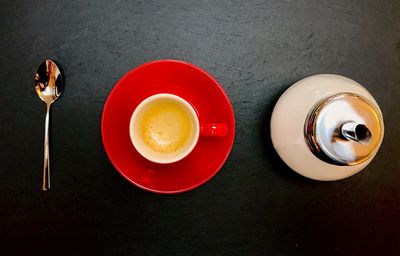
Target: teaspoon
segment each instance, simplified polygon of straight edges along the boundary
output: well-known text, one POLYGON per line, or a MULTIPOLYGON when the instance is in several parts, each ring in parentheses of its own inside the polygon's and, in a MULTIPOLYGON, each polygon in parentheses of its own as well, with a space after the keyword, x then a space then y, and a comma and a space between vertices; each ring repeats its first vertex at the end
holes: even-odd
POLYGON ((43 177, 43 181, 42 190, 50 190, 50 180, 49 139, 49 116, 51 104, 58 99, 61 94, 63 90, 63 81, 60 69, 52 60, 46 60, 38 66, 36 71, 35 78, 35 88, 36 92, 42 101, 46 103, 45 131, 44 140, 44 154, 43 177))

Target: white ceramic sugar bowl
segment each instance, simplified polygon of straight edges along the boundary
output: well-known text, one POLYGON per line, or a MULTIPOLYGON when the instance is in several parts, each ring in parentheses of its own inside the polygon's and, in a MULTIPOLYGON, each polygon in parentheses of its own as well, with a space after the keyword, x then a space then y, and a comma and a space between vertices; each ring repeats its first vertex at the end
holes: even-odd
POLYGON ((368 165, 376 154, 382 142, 384 134, 384 126, 382 114, 378 105, 370 93, 362 86, 356 82, 343 76, 328 74, 321 74, 308 77, 297 82, 285 91, 279 99, 274 108, 271 119, 271 136, 274 147, 285 163, 296 172, 311 179, 328 181, 342 179, 355 174, 368 165))

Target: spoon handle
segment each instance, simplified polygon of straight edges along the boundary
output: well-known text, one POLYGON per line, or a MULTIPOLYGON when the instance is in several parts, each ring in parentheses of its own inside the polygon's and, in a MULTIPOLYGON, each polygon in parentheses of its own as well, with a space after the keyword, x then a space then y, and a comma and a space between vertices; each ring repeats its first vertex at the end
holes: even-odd
POLYGON ((46 104, 46 108, 45 127, 44 146, 44 155, 43 174, 43 181, 42 190, 45 191, 50 189, 50 166, 49 139, 49 120, 50 108, 51 104, 46 104))

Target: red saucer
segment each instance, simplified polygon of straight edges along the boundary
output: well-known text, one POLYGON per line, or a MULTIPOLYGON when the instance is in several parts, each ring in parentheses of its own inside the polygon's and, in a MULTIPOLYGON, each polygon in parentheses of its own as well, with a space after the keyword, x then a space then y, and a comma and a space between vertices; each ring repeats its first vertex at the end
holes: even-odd
POLYGON ((129 181, 139 187, 152 192, 169 194, 184 192, 195 188, 206 182, 214 176, 224 164, 232 147, 234 136, 235 126, 233 109, 227 96, 216 80, 207 73, 195 65, 181 61, 173 60, 160 60, 144 64, 127 73, 114 87, 107 100, 104 107, 101 126, 103 143, 107 154, 114 167, 129 181), (141 101, 150 96, 159 93, 171 93, 179 96, 191 103, 198 112, 200 123, 226 123, 228 127, 228 135, 224 137, 200 137, 195 149, 183 160, 170 164, 158 164, 148 161, 139 154, 132 144, 129 134, 129 121, 134 110, 141 101))

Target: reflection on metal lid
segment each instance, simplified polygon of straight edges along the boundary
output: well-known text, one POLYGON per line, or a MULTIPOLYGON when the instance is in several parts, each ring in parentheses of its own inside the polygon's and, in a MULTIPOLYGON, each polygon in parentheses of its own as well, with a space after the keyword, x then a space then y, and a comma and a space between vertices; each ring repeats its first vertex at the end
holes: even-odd
POLYGON ((355 165, 363 162, 370 158, 377 149, 383 135, 383 119, 381 113, 373 104, 363 97, 359 95, 351 93, 341 93, 329 97, 316 104, 306 118, 304 132, 306 142, 313 154, 322 160, 337 165, 355 165))

